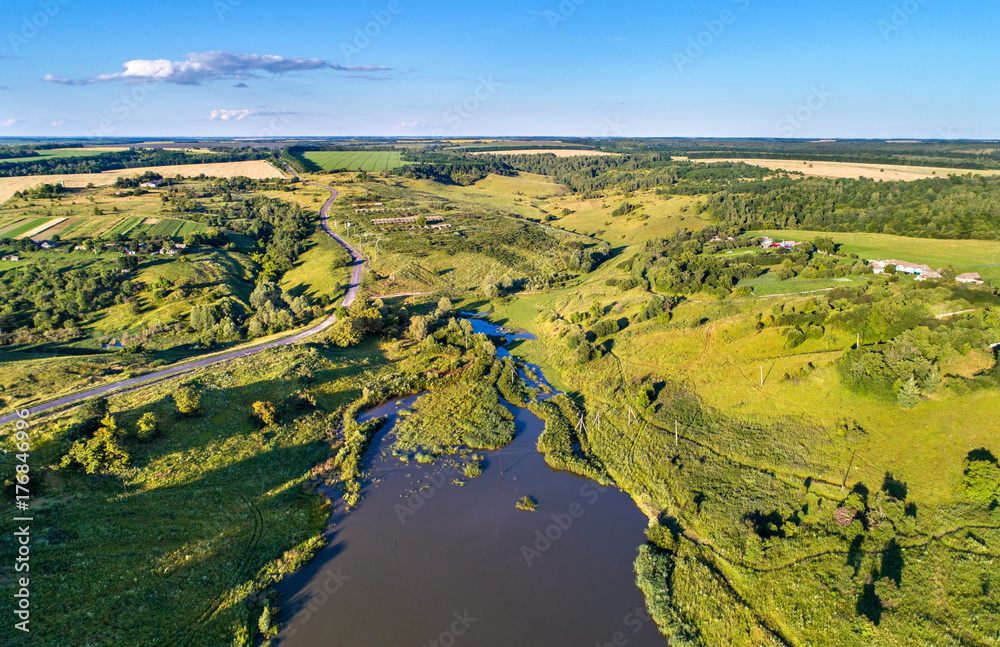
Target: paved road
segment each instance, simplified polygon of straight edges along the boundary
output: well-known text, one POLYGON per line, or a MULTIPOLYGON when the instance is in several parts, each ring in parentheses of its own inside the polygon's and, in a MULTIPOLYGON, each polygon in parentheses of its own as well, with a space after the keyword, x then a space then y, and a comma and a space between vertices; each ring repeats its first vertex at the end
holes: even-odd
MULTIPOLYGON (((336 322, 336 316, 332 315, 321 323, 297 334, 271 342, 173 366, 159 371, 105 385, 30 407, 29 411, 31 416, 59 407, 78 402, 84 399, 130 389, 189 372, 196 369, 260 353, 271 348, 290 345, 311 337, 327 329, 336 322)), ((331 196, 321 210, 321 222, 323 229, 349 252, 353 258, 351 281, 342 305, 346 307, 350 306, 357 297, 367 259, 328 227, 328 211, 338 196, 338 192, 330 187, 308 181, 306 183, 331 191, 331 196)), ((0 417, 0 424, 5 424, 16 419, 16 412, 0 417)))

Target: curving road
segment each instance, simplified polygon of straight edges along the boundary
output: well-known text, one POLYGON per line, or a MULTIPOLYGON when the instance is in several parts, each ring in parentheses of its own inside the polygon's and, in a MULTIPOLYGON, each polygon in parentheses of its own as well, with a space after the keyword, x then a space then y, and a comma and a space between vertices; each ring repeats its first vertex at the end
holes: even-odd
MULTIPOLYGON (((293 344, 311 337, 327 329, 336 322, 336 315, 332 315, 320 323, 295 335, 252 347, 236 350, 211 357, 177 365, 155 372, 105 385, 27 408, 30 416, 96 396, 134 388, 186 373, 196 369, 260 353, 269 349, 293 344)), ((342 304, 346 308, 355 301, 360 287, 367 259, 330 228, 328 222, 328 211, 339 195, 336 189, 307 180, 308 184, 322 188, 331 192, 331 196, 321 209, 321 224, 325 232, 346 249, 353 258, 351 282, 342 304)), ((5 424, 18 418, 17 411, 0 417, 0 424, 5 424)), ((289 168, 292 173, 301 180, 300 176, 289 168)))

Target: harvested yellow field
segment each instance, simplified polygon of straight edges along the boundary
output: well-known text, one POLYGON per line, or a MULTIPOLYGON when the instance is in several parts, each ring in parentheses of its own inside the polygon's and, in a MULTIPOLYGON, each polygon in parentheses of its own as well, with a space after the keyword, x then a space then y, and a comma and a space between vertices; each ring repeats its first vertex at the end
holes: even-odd
POLYGON ((704 163, 739 162, 771 169, 802 173, 807 176, 839 179, 844 178, 858 179, 863 177, 884 181, 906 181, 948 176, 954 174, 962 175, 970 173, 978 175, 998 175, 1000 171, 991 170, 983 171, 938 167, 922 167, 898 165, 867 164, 844 162, 827 162, 792 160, 746 159, 704 159, 695 161, 704 163))
POLYGON ((507 155, 549 154, 553 154, 558 157, 591 156, 616 156, 620 154, 602 151, 592 150, 552 149, 525 149, 523 150, 485 151, 474 153, 478 154, 507 155))
POLYGON ((37 227, 16 237, 18 239, 34 237, 59 224, 69 219, 64 217, 62 218, 55 218, 48 221, 37 227))
POLYGON ((35 187, 45 183, 54 184, 62 183, 68 188, 82 188, 91 183, 97 186, 108 186, 114 184, 117 178, 137 176, 149 171, 168 177, 179 175, 186 177, 192 177, 204 174, 210 177, 230 177, 243 176, 253 179, 288 178, 288 176, 264 160, 147 167, 106 171, 101 173, 87 174, 45 175, 0 178, 0 203, 10 199, 16 192, 35 187))

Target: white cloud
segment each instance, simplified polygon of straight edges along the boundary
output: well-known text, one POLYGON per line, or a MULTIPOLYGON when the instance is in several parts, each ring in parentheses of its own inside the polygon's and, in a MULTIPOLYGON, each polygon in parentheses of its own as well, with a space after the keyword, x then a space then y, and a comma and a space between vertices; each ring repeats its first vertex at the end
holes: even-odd
POLYGON ((229 109, 221 109, 219 110, 213 110, 210 115, 210 120, 241 120, 249 116, 256 115, 256 111, 245 109, 227 110, 229 109))
POLYGON ((10 119, 0 120, 0 127, 11 127, 21 122, 17 119, 9 118, 10 119))
POLYGON ((54 127, 58 127, 63 126, 67 124, 67 120, 55 120, 50 123, 54 127))
POLYGON ((222 120, 226 121, 233 120, 241 120, 251 116, 263 116, 286 115, 291 113, 284 111, 279 111, 269 108, 261 109, 220 109, 211 111, 210 116, 210 120, 222 120))
POLYGON ((420 124, 416 121, 410 122, 405 121, 400 124, 393 127, 396 130, 413 130, 420 124))
POLYGON ((317 58, 296 58, 225 51, 206 52, 186 54, 183 61, 137 59, 124 62, 122 72, 100 75, 84 80, 75 80, 51 74, 45 75, 42 80, 65 85, 80 85, 92 83, 119 81, 137 82, 156 81, 185 85, 196 85, 221 79, 234 79, 239 80, 253 77, 262 72, 274 75, 305 71, 328 69, 349 72, 383 72, 391 69, 383 66, 347 66, 317 58))

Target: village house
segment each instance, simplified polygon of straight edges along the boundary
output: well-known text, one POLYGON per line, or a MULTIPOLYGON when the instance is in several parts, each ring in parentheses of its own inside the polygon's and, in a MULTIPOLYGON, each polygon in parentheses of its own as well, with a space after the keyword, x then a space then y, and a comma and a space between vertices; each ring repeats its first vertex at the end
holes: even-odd
POLYGON ((144 188, 157 188, 163 185, 164 181, 162 179, 158 180, 154 180, 141 183, 140 186, 144 188))
POLYGON ((873 270, 874 274, 880 275, 885 273, 886 268, 891 265, 895 267, 897 273, 903 273, 909 275, 914 276, 919 280, 925 280, 931 278, 941 278, 942 276, 939 270, 934 270, 924 264, 917 264, 904 261, 889 259, 891 260, 873 260, 869 262, 873 270))
POLYGON ((20 257, 17 255, 6 255, 8 256, 3 256, 0 260, 7 261, 15 261, 15 262, 20 260, 20 257))
POLYGON ((964 273, 956 276, 956 280, 958 283, 969 284, 975 284, 979 285, 984 284, 984 281, 979 273, 973 273, 964 273))

